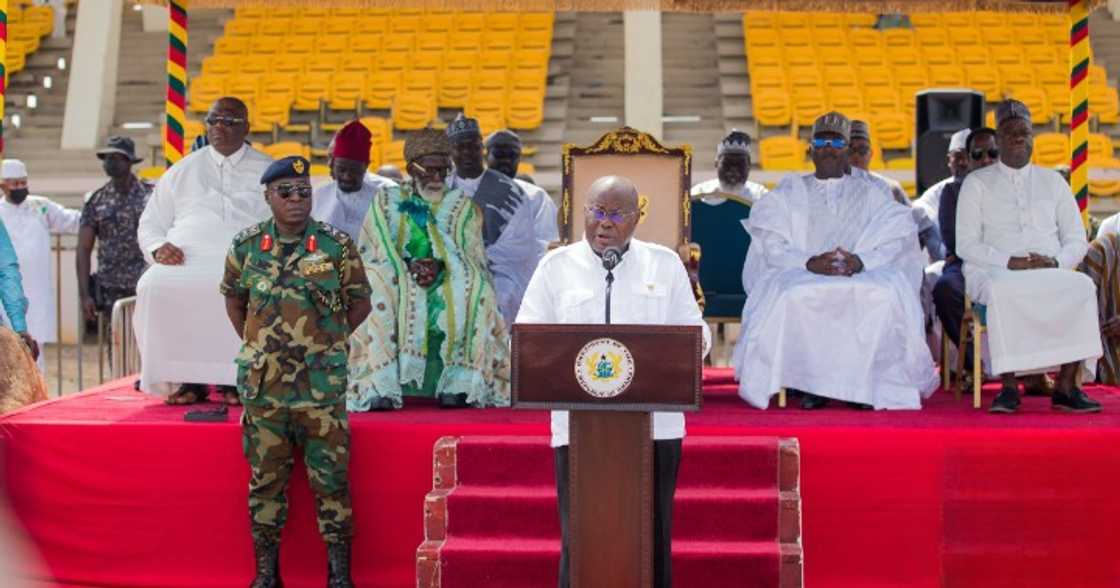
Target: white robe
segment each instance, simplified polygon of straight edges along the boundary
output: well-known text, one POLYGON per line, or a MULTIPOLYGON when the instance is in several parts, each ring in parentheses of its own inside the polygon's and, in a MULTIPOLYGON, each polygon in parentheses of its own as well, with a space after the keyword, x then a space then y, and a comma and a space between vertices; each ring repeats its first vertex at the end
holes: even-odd
POLYGON ((956 251, 963 260, 967 294, 976 302, 987 305, 987 328, 992 372, 998 374, 1041 369, 1075 361, 1094 360, 1102 355, 1095 286, 1089 277, 1075 270, 1089 248, 1079 209, 1066 181, 1055 171, 1030 164, 1017 170, 999 163, 969 173, 962 186, 957 208, 956 251), (1010 258, 1033 253, 1054 257, 1060 268, 1016 271, 1006 269, 1010 258))
POLYGON ((152 253, 166 242, 175 245, 184 251, 185 263, 179 266, 152 264, 137 284, 137 303, 134 316, 137 343, 142 359, 141 388, 151 393, 168 394, 176 383, 236 384, 235 358, 242 342, 230 324, 218 286, 223 274, 225 257, 236 233, 271 216, 259 181, 272 159, 247 145, 226 159, 209 146, 186 156, 161 176, 139 221, 138 242, 145 257, 153 264, 152 253))
POLYGON ((330 224, 350 235, 353 240, 357 242, 366 214, 369 210, 374 195, 384 186, 397 186, 393 180, 367 172, 361 188, 358 192, 346 193, 339 189, 336 181, 331 181, 316 188, 313 195, 312 218, 330 224))
MULTIPOLYGON (((18 257, 24 291, 29 303, 27 321, 29 334, 40 343, 51 343, 57 340, 57 321, 54 272, 51 250, 51 234, 76 234, 79 230, 81 211, 66 208, 44 197, 30 195, 18 207, 0 196, 0 219, 4 222, 18 257)), ((40 366, 44 365, 40 354, 40 366)))
POLYGON ((735 194, 743 198, 752 206, 769 192, 765 186, 748 180, 736 190, 729 191, 722 186, 718 178, 695 184, 691 190, 691 197, 700 197, 707 203, 713 205, 720 205, 727 199, 719 195, 727 193, 735 194))
POLYGON ((822 181, 810 175, 788 175, 774 191, 753 208, 749 223, 752 242, 744 268, 744 286, 748 296, 742 318, 742 329, 733 357, 740 396, 757 408, 767 408, 770 397, 784 387, 805 390, 821 396, 871 405, 878 409, 915 409, 937 387, 937 377, 925 339, 919 296, 921 264, 917 255, 917 228, 909 209, 897 203, 881 183, 857 175, 822 181), (809 272, 805 266, 811 256, 841 247, 861 257, 865 270, 851 277, 823 276, 809 272))
POLYGON ((1108 234, 1120 234, 1120 213, 1115 213, 1102 221, 1099 226, 1096 237, 1098 238, 1108 234))
MULTIPOLYGON (((676 252, 659 245, 632 239, 629 248, 614 270, 615 281, 612 287, 611 310, 613 324, 695 325, 702 327, 705 356, 710 348, 711 335, 694 297, 686 271, 676 252)), ((541 261, 540 270, 534 274, 527 290, 517 318, 517 323, 554 323, 599 324, 605 320, 605 272, 599 259, 585 239, 554 250, 541 261)), ((682 412, 654 412, 652 438, 658 440, 683 438, 685 434, 685 418, 682 412)), ((561 447, 569 444, 569 420, 567 411, 552 411, 551 416, 552 447, 561 447)))
POLYGON ((541 247, 540 258, 547 252, 550 244, 559 241, 558 212, 558 207, 546 191, 538 186, 516 178, 515 183, 522 188, 532 208, 532 215, 534 219, 534 233, 541 247))

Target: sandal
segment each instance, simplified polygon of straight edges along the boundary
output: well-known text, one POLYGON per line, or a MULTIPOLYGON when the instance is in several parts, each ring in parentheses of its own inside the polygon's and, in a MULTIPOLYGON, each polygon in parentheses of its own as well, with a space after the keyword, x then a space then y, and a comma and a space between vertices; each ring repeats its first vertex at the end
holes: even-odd
POLYGON ((239 393, 235 387, 222 386, 218 388, 222 396, 224 403, 230 406, 240 406, 241 404, 239 393))
POLYGON ((208 390, 205 386, 198 384, 183 384, 175 392, 171 394, 165 399, 165 403, 169 405, 189 405, 208 401, 208 390))

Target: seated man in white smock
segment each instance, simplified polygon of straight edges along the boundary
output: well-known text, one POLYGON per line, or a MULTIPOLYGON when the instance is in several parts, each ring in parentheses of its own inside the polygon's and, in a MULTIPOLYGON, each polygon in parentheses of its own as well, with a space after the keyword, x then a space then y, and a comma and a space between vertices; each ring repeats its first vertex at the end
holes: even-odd
POLYGON ((207 400, 207 385, 219 385, 226 403, 237 403, 235 358, 242 342, 228 326, 225 303, 215 286, 221 281, 225 255, 235 233, 270 216, 259 179, 272 160, 244 142, 249 129, 247 107, 238 98, 224 97, 213 103, 205 121, 209 145, 189 154, 161 175, 138 224, 138 245, 151 265, 138 282, 135 318, 137 344, 142 358, 141 389, 152 393, 170 394, 174 384, 182 384, 166 401, 177 405, 207 400))
POLYGON ((1001 375, 1002 388, 991 408, 991 412, 1013 413, 1020 404, 1016 372, 1036 371, 1062 365, 1051 401, 1054 408, 1076 412, 1098 412, 1101 406, 1076 387, 1075 376, 1080 362, 1102 356, 1095 284, 1086 275, 1075 271, 1089 248, 1079 209, 1067 183, 1056 171, 1030 164, 1034 138, 1028 109, 1022 102, 1007 100, 998 106, 996 135, 1000 162, 969 173, 961 186, 956 217, 956 250, 963 263, 966 291, 973 301, 985 305, 992 372, 1001 375))
POLYGON ((921 270, 917 249, 917 227, 909 208, 896 202, 884 185, 865 176, 847 175, 850 122, 842 115, 831 111, 814 123, 811 153, 816 173, 786 176, 774 191, 754 206, 748 227, 753 241, 743 271, 744 287, 748 295, 742 318, 743 327, 733 357, 740 396, 757 408, 767 408, 770 397, 784 387, 802 391, 802 408, 820 408, 830 398, 882 409, 917 409, 937 385, 936 372, 923 336, 923 317, 918 294, 921 270))

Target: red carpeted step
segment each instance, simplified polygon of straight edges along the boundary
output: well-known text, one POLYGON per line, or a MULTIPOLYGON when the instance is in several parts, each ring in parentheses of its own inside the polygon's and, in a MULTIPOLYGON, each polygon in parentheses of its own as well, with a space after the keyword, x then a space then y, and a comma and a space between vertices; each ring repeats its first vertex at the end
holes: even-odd
MULTIPOLYGON (((559 540, 525 540, 510 538, 452 538, 445 543, 441 551, 442 588, 517 588, 550 586, 555 584, 559 559, 559 540)), ((684 587, 714 587, 735 585, 733 579, 750 579, 750 586, 778 586, 780 555, 778 543, 772 541, 754 542, 732 541, 727 542, 675 541, 673 547, 674 585, 684 587)))
POLYGON ((460 439, 457 448, 457 480, 460 485, 519 486, 546 485, 551 486, 555 484, 553 453, 548 437, 471 436, 460 439))
MULTIPOLYGON (((466 537, 520 537, 530 539, 549 539, 559 536, 559 524, 555 490, 551 487, 537 486, 491 487, 459 486, 447 496, 447 532, 449 536, 466 537)), ((763 540, 777 536, 779 515, 778 491, 774 488, 767 490, 750 489, 740 490, 684 487, 678 490, 674 504, 674 537, 685 540, 744 541, 763 540)))

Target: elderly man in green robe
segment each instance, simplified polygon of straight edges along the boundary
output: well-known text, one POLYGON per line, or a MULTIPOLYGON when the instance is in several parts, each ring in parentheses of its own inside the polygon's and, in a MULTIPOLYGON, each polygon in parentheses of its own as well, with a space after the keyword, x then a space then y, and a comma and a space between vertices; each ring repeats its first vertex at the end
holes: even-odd
POLYGON ((481 212, 471 198, 458 189, 451 188, 446 181, 451 171, 450 146, 444 132, 426 129, 407 138, 404 151, 410 180, 378 191, 359 235, 359 249, 373 290, 371 314, 351 337, 348 408, 353 411, 401 409, 404 396, 436 398, 442 408, 509 405, 509 352, 507 331, 500 314, 483 243, 481 212))

